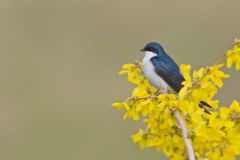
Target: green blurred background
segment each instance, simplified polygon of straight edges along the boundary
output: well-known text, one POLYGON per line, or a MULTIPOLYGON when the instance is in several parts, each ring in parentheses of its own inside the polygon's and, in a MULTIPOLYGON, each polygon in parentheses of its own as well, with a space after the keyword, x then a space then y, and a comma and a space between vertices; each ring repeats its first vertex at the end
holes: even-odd
MULTIPOLYGON (((149 149, 142 151, 131 139, 131 134, 138 130, 139 123, 131 121, 123 121, 123 113, 111 108, 111 103, 123 101, 129 95, 133 86, 128 83, 125 77, 120 77, 116 74, 121 68, 122 64, 132 62, 136 59, 140 60, 143 55, 138 51, 146 42, 153 41, 159 41, 178 63, 189 63, 195 68, 213 64, 228 48, 232 47, 232 43, 235 37, 240 37, 240 0, 167 1, 159 0, 144 1, 140 0, 123 0, 119 1, 103 0, 87 1, 73 0, 0 0, 0 7, 0 96, 0 160, 119 160, 152 160, 167 159, 162 153, 149 149)), ((228 105, 232 99, 239 99, 240 89, 238 82, 240 77, 235 71, 231 71, 233 79, 225 80, 226 84, 216 97, 222 100, 221 104, 228 105)))

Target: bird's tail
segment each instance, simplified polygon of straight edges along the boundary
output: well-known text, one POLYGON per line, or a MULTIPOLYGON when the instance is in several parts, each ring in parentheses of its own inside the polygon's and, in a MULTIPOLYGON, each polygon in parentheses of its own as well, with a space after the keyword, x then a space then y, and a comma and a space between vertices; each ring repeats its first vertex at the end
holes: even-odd
POLYGON ((211 114, 210 111, 207 108, 209 108, 212 109, 212 106, 208 104, 207 102, 204 101, 200 101, 199 106, 199 107, 204 109, 204 112, 208 113, 208 114, 211 114), (208 107, 206 108, 206 107, 208 107))

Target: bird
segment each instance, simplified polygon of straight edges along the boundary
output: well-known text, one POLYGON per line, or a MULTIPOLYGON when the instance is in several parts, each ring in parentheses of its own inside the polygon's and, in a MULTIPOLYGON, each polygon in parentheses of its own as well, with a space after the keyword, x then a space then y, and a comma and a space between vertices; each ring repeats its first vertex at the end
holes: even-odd
MULTIPOLYGON (((182 82, 185 81, 183 75, 175 61, 166 53, 164 49, 159 43, 155 42, 149 42, 140 51, 144 52, 144 56, 142 62, 142 69, 145 76, 149 81, 158 91, 156 92, 157 94, 161 93, 164 94, 169 93, 178 94, 183 87, 182 82)), ((208 103, 204 101, 200 101, 199 106, 201 108, 203 108, 206 113, 210 114, 210 112, 204 107, 213 108, 208 103)))

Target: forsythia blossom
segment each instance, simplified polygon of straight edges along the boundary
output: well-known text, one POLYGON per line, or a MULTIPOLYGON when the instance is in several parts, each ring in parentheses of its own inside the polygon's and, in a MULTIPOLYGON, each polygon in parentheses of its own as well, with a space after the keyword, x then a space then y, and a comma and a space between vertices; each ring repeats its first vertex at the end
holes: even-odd
POLYGON ((128 81, 136 85, 132 92, 132 96, 122 103, 114 103, 113 106, 117 108, 125 111, 124 119, 142 120, 146 125, 146 129, 141 129, 135 134, 131 136, 134 142, 139 144, 141 148, 154 148, 158 150, 162 150, 171 160, 182 160, 187 159, 186 149, 180 128, 180 127, 174 116, 173 108, 177 108, 183 117, 188 130, 188 137, 190 138, 194 151, 195 156, 199 160, 234 160, 236 156, 240 154, 240 104, 235 99, 229 107, 218 107, 218 100, 213 99, 219 88, 223 87, 223 78, 229 78, 228 74, 224 73, 221 69, 226 66, 231 69, 233 62, 236 66, 236 70, 240 70, 240 45, 239 41, 236 41, 232 50, 227 51, 226 56, 226 63, 219 64, 209 67, 199 69, 191 72, 191 65, 181 65, 180 68, 185 79, 183 83, 184 86, 181 90, 178 95, 172 94, 167 94, 155 95, 156 89, 149 84, 142 71, 140 63, 129 64, 125 64, 122 71, 118 74, 128 74, 128 81), (205 101, 213 107, 210 114, 205 113, 198 105, 200 101, 205 101))
POLYGON ((236 70, 240 70, 240 40, 236 39, 234 44, 234 48, 231 50, 227 51, 226 56, 227 54, 228 59, 227 57, 227 67, 230 68, 231 68, 234 62, 236 65, 236 70))

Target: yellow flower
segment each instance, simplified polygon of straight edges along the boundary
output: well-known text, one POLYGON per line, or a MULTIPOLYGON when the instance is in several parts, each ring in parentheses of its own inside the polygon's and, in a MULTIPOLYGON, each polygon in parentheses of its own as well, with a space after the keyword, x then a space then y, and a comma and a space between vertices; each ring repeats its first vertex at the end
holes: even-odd
POLYGON ((224 120, 228 119, 230 115, 229 116, 230 111, 229 108, 225 107, 221 107, 220 110, 220 117, 224 120))
POLYGON ((138 133, 137 133, 133 135, 132 136, 133 141, 136 143, 141 141, 144 134, 144 133, 142 129, 139 129, 138 133))
POLYGON ((147 81, 146 80, 142 80, 140 83, 139 82, 137 87, 133 89, 132 96, 135 97, 133 96, 141 97, 148 96, 149 95, 149 91, 147 89, 149 85, 147 81))
POLYGON ((240 107, 239 103, 235 100, 234 100, 231 105, 230 108, 230 110, 235 112, 240 113, 240 107))
POLYGON ((210 68, 210 75, 213 82, 215 84, 220 88, 223 86, 222 78, 229 78, 229 75, 224 73, 225 72, 218 70, 224 66, 224 64, 218 64, 220 65, 216 65, 210 68))
POLYGON ((230 68, 231 68, 234 62, 236 65, 236 70, 240 70, 240 44, 239 40, 236 40, 234 46, 234 47, 232 50, 228 50, 226 54, 227 58, 227 67, 230 68))
POLYGON ((124 116, 124 119, 131 118, 134 120, 139 120, 139 116, 138 112, 137 112, 133 109, 129 108, 131 109, 128 109, 124 116))
POLYGON ((134 64, 124 64, 123 67, 123 69, 130 69, 135 66, 134 65, 134 64))
POLYGON ((120 110, 124 108, 125 107, 124 103, 113 103, 112 106, 115 107, 120 110))
POLYGON ((189 65, 181 64, 180 67, 180 69, 183 74, 185 81, 181 83, 185 86, 192 87, 191 76, 190 77, 191 66, 189 65))
POLYGON ((219 160, 221 152, 220 154, 220 150, 216 150, 214 151, 208 152, 206 155, 206 157, 210 160, 219 160))
POLYGON ((139 143, 140 146, 143 150, 145 148, 147 143, 146 139, 147 137, 143 131, 143 130, 140 129, 137 134, 132 135, 132 138, 135 143, 139 143))

